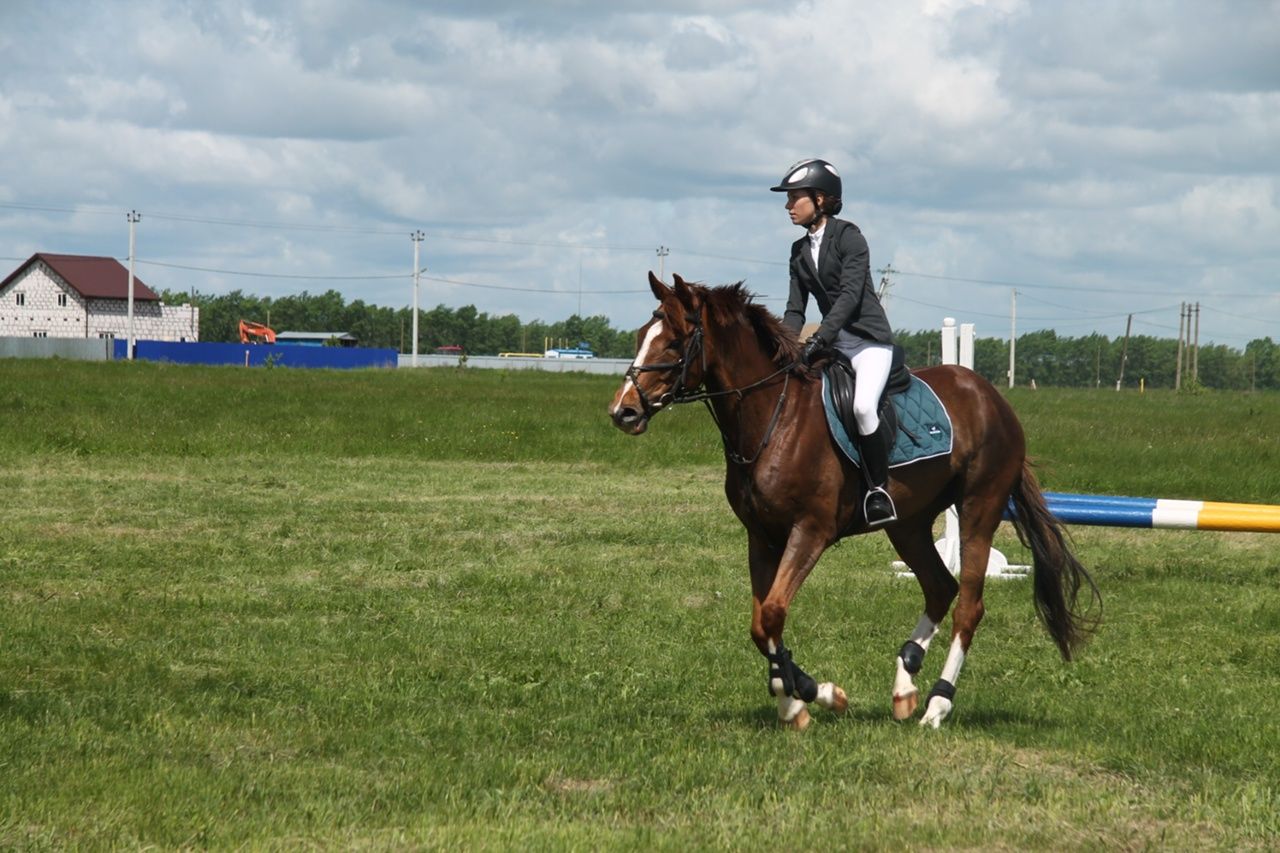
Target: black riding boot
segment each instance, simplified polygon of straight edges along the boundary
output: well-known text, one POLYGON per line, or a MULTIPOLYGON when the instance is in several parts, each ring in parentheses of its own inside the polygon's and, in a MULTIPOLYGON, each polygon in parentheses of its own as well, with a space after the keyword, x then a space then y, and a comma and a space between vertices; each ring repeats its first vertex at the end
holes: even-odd
POLYGON ((859 435, 859 448, 863 464, 862 468, 867 486, 867 491, 864 501, 864 514, 869 528, 877 528, 897 519, 896 509, 890 496, 885 488, 888 481, 888 456, 889 448, 882 422, 881 427, 869 435, 859 435))

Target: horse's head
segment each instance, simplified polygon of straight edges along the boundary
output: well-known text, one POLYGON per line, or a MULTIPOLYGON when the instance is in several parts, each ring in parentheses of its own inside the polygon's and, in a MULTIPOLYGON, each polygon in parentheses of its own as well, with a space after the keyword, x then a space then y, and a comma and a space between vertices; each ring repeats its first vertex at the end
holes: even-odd
POLYGON ((702 384, 706 367, 702 313, 703 295, 678 275, 674 275, 674 287, 669 287, 650 272, 649 281, 651 289, 660 304, 651 318, 637 333, 637 355, 609 409, 615 425, 629 434, 638 435, 646 429, 649 420, 660 410, 694 391, 702 384))

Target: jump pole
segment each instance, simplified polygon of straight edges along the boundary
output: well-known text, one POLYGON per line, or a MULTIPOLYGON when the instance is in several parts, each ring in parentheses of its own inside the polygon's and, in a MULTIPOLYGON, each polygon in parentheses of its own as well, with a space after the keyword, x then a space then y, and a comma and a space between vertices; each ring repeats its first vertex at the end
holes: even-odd
MULTIPOLYGON (((954 318, 948 317, 943 320, 941 335, 941 360, 943 364, 958 364, 973 370, 975 327, 970 323, 961 323, 958 328, 954 318)), ((934 544, 949 572, 958 576, 960 569, 960 551, 958 511, 954 505, 946 509, 944 515, 944 536, 934 544)), ((1001 579, 1026 577, 1031 566, 1010 564, 1005 556, 999 549, 991 547, 986 577, 1001 579)), ((911 576, 910 571, 901 571, 907 567, 902 561, 894 561, 893 566, 899 570, 899 576, 911 576)))
MULTIPOLYGON (((1060 521, 1067 524, 1158 529, 1210 530, 1236 532, 1280 532, 1280 506, 1274 505, 1118 496, 1107 496, 1052 492, 1045 492, 1045 499, 1050 512, 1060 521)), ((1006 510, 1005 519, 1011 519, 1011 511, 1006 510)))

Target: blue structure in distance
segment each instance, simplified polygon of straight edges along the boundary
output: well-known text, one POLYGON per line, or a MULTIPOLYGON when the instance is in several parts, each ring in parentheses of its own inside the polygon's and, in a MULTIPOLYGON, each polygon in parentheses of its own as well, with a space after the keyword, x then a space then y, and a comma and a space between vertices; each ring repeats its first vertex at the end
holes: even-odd
MULTIPOLYGON (((187 364, 249 366, 274 366, 343 369, 397 366, 398 354, 394 349, 327 347, 201 342, 177 342, 138 340, 135 344, 135 359, 187 364)), ((127 359, 127 340, 117 338, 114 342, 114 359, 127 359)))

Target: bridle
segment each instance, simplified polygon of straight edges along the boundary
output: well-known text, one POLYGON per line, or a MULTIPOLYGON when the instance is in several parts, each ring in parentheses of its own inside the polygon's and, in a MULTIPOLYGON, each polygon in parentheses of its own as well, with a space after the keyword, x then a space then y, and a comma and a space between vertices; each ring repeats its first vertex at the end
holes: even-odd
MULTIPOLYGON (((701 317, 697 313, 689 312, 684 319, 693 328, 685 343, 683 352, 676 361, 639 364, 632 364, 625 373, 625 378, 631 380, 639 398, 645 418, 650 419, 664 406, 703 401, 720 433, 727 458, 738 464, 747 465, 754 463, 768 444, 777 425, 787 394, 791 371, 795 365, 793 361, 761 379, 740 388, 712 391, 706 388, 706 353, 703 345, 704 333, 701 317), (729 448, 728 437, 711 403, 712 399, 736 394, 741 401, 747 392, 763 386, 784 373, 784 382, 768 426, 756 451, 748 458, 729 448), (652 372, 672 372, 680 370, 680 380, 654 403, 645 393, 638 380, 641 374, 652 372), (686 387, 690 364, 697 360, 701 361, 702 373, 698 385, 691 389, 686 387)), ((661 309, 653 311, 654 320, 667 320, 667 314, 661 309)), ((739 423, 742 417, 739 409, 739 423)))

